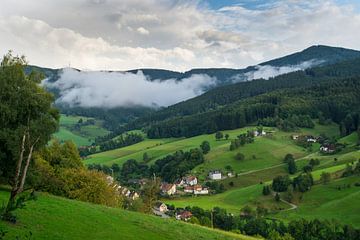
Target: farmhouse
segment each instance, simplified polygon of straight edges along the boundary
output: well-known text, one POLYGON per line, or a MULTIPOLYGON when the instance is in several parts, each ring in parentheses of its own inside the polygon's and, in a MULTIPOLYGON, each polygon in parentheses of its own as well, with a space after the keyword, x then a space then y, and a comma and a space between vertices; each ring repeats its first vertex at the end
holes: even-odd
POLYGON ((336 150, 336 146, 333 144, 325 144, 320 147, 320 151, 326 153, 332 153, 336 150))
POLYGON ((176 214, 176 219, 179 220, 187 221, 192 217, 192 213, 189 211, 183 211, 176 214))
POLYGON ((161 202, 157 202, 154 207, 154 210, 164 213, 168 211, 167 205, 161 202))
POLYGON ((194 187, 192 186, 187 186, 184 188, 184 192, 187 193, 193 193, 194 189, 194 187))
POLYGON ((295 140, 297 140, 299 137, 299 135, 292 135, 292 139, 295 140))
POLYGON ((222 176, 221 172, 218 170, 213 170, 215 171, 210 171, 209 174, 209 178, 212 180, 221 180, 222 176))
POLYGON ((257 130, 256 129, 253 133, 255 137, 260 136, 265 136, 266 134, 266 133, 263 129, 261 132, 257 130))
POLYGON ((188 185, 192 186, 197 184, 198 182, 198 181, 197 177, 193 176, 187 176, 189 177, 185 177, 185 183, 188 185))
POLYGON ((317 140, 314 136, 310 135, 306 136, 306 141, 308 142, 312 142, 313 143, 317 142, 317 140))
POLYGON ((176 185, 174 184, 162 183, 161 186, 161 190, 163 194, 172 195, 176 193, 176 185))
POLYGON ((185 183, 184 179, 180 178, 179 179, 175 181, 175 185, 178 187, 182 187, 185 183))
POLYGON ((197 195, 204 195, 209 194, 209 192, 207 188, 202 188, 200 185, 200 188, 194 188, 194 194, 197 195))

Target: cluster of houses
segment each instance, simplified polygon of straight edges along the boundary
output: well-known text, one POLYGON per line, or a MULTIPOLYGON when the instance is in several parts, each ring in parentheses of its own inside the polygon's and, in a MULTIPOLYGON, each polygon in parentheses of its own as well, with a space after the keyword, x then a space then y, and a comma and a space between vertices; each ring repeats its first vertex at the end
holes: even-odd
MULTIPOLYGON (((322 140, 321 142, 321 137, 315 137, 311 135, 292 135, 292 139, 296 141, 300 141, 301 140, 305 141, 309 143, 323 142, 322 140)), ((325 153, 334 153, 336 150, 336 144, 328 143, 324 143, 319 147, 320 152, 325 153)))
POLYGON ((292 135, 292 139, 295 140, 300 140, 302 139, 306 141, 307 142, 315 143, 320 139, 317 137, 315 137, 311 135, 292 135))
POLYGON ((201 195, 208 194, 209 192, 208 188, 205 188, 198 184, 198 178, 194 176, 188 176, 183 178, 179 179, 174 183, 162 183, 160 188, 163 195, 167 195, 169 196, 173 195, 177 193, 181 193, 181 192, 189 194, 201 195))
POLYGON ((320 151, 324 153, 334 153, 336 150, 336 145, 334 144, 324 144, 320 147, 320 151))
MULTIPOLYGON (((167 214, 169 211, 169 210, 166 204, 162 202, 157 202, 153 208, 153 212, 154 214, 163 218, 167 218, 171 217, 167 214)), ((189 211, 185 210, 180 210, 175 212, 175 218, 178 220, 187 221, 191 219, 192 215, 193 214, 189 211)))
MULTIPOLYGON (((140 197, 138 193, 135 191, 129 190, 129 189, 118 184, 114 184, 114 188, 123 196, 127 197, 128 199, 135 200, 139 198, 140 197)), ((107 176, 106 179, 109 185, 113 184, 114 182, 114 178, 110 176, 107 176)))
MULTIPOLYGON (((161 193, 163 195, 172 196, 170 195, 181 194, 185 194, 204 195, 209 194, 209 189, 199 184, 198 179, 196 176, 191 176, 193 175, 178 179, 175 183, 169 183, 163 182, 160 187, 161 193)), ((221 171, 218 170, 214 170, 209 172, 208 177, 211 180, 221 180, 223 177, 221 171)))

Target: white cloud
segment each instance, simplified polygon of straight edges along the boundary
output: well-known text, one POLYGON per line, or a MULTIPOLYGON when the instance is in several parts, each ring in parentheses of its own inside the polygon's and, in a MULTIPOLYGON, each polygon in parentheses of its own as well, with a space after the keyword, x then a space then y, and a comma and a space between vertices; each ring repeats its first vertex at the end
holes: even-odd
POLYGON ((149 35, 150 32, 146 29, 142 27, 138 27, 140 28, 137 28, 137 32, 143 35, 149 35))
POLYGON ((211 78, 206 75, 197 74, 179 81, 173 79, 169 79, 161 82, 157 80, 149 82, 140 70, 136 74, 124 72, 103 72, 99 71, 91 72, 80 72, 70 68, 66 68, 57 81, 53 83, 45 81, 45 86, 52 88, 56 88, 60 90, 60 96, 57 100, 58 103, 65 103, 72 106, 93 107, 111 107, 135 105, 139 105, 152 107, 157 106, 167 106, 194 97, 203 93, 203 89, 215 83, 215 79, 211 78))
POLYGON ((184 71, 191 68, 208 67, 228 67, 239 68, 254 64, 300 50, 315 44, 332 45, 360 49, 360 14, 349 5, 339 5, 331 0, 306 0, 302 1, 294 0, 281 1, 263 8, 252 10, 239 6, 230 6, 217 10, 207 9, 197 1, 183 0, 71 0, 57 1, 39 0, 35 1, 21 0, 3 0, 0 11, 0 49, 5 52, 8 48, 27 56, 32 64, 50 67, 63 67, 69 65, 83 69, 114 69, 121 70, 146 67, 161 68, 184 71))
MULTIPOLYGON (((258 79, 262 78, 267 80, 270 78, 280 75, 296 71, 304 70, 311 67, 318 65, 322 63, 322 62, 323 61, 314 59, 314 60, 307 61, 300 63, 302 64, 295 65, 283 66, 279 67, 267 65, 259 65, 255 66, 256 70, 254 71, 248 72, 243 75, 244 79, 240 79, 243 80, 249 80, 258 79)), ((239 76, 234 78, 235 82, 239 76)))

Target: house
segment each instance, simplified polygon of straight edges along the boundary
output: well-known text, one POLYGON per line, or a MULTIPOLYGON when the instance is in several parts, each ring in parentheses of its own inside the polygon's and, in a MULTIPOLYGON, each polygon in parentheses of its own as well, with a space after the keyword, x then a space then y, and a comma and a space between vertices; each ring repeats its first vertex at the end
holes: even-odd
POLYGON ((139 194, 136 192, 134 191, 130 193, 129 197, 131 200, 135 200, 139 198, 139 194))
POLYGON ((253 133, 255 137, 260 136, 265 136, 266 134, 266 133, 263 129, 261 132, 257 130, 256 129, 253 133))
POLYGON ((106 180, 109 185, 113 184, 114 182, 114 178, 111 176, 106 176, 106 180))
POLYGON ((227 175, 229 177, 233 177, 235 175, 231 172, 228 172, 227 175))
POLYGON ((174 184, 162 183, 161 186, 161 190, 163 194, 172 195, 176 193, 176 185, 174 184))
POLYGON ((336 150, 336 146, 333 144, 325 144, 320 147, 320 151, 326 153, 332 153, 336 150))
POLYGON ((204 195, 209 194, 209 192, 207 188, 204 188, 200 187, 202 188, 197 188, 195 189, 194 187, 194 194, 197 195, 204 195))
POLYGON ((221 172, 218 170, 213 170, 215 171, 210 171, 209 174, 209 178, 212 180, 221 180, 222 176, 221 172))
POLYGON ((183 211, 181 212, 176 214, 176 216, 175 216, 177 220, 180 220, 187 221, 192 217, 192 213, 188 211, 183 211))
POLYGON ((185 183, 184 179, 181 178, 179 179, 176 181, 175 180, 175 185, 178 187, 182 187, 185 183))
POLYGON ((154 207, 155 210, 160 212, 164 213, 168 211, 167 205, 161 202, 157 202, 154 207))
POLYGON ((295 140, 297 140, 299 137, 299 135, 292 135, 292 139, 295 140))
POLYGON ((317 142, 317 140, 314 136, 308 135, 310 136, 306 136, 306 141, 308 142, 312 142, 313 143, 317 142))
POLYGON ((184 188, 184 192, 187 193, 193 193, 194 189, 194 187, 192 186, 187 186, 184 188))
POLYGON ((188 185, 192 186, 197 184, 198 182, 198 181, 197 177, 193 176, 189 176, 185 178, 185 183, 188 185))

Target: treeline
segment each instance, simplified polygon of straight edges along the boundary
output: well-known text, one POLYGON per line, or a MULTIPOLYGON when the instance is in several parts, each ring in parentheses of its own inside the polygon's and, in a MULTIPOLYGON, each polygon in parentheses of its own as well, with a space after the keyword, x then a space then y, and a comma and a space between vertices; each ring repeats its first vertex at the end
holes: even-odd
POLYGON ((132 145, 140 142, 144 140, 144 138, 142 134, 134 133, 126 133, 128 134, 123 134, 113 139, 109 140, 101 141, 108 138, 106 137, 104 138, 100 137, 96 138, 95 144, 91 146, 82 147, 78 149, 81 157, 85 157, 91 154, 115 149, 132 145))
POLYGON ((117 138, 104 142, 100 143, 99 145, 100 151, 105 151, 123 147, 135 144, 144 140, 144 138, 142 134, 134 133, 129 133, 127 134, 118 136, 117 138))
MULTIPOLYGON (((312 239, 323 240, 327 240, 331 239, 336 240, 354 240, 360 238, 360 230, 356 229, 349 225, 343 225, 335 221, 321 220, 317 219, 311 220, 300 219, 291 221, 287 224, 279 220, 266 219, 264 216, 267 212, 265 208, 258 206, 256 209, 246 206, 241 211, 240 215, 236 216, 227 212, 226 210, 216 207, 211 210, 207 210, 197 207, 186 207, 185 210, 190 211, 193 215, 190 221, 192 223, 240 233, 252 236, 260 236, 270 240, 307 240, 312 239)), ((175 209, 175 206, 169 206, 170 209, 175 209)))
POLYGON ((201 150, 196 148, 186 152, 182 151, 178 151, 161 159, 157 160, 153 165, 149 166, 144 163, 139 163, 135 160, 129 160, 124 163, 121 169, 120 176, 119 180, 126 182, 131 179, 147 178, 152 177, 155 175, 165 181, 169 182, 173 182, 177 179, 184 176, 188 172, 198 165, 204 162, 203 154, 201 150))
MULTIPOLYGON (((103 126, 110 131, 114 131, 120 126, 126 123, 128 123, 140 117, 146 116, 148 114, 155 111, 155 109, 147 107, 138 106, 134 107, 126 107, 106 108, 92 107, 88 108, 76 107, 71 107, 63 104, 59 105, 59 103, 57 106, 63 114, 72 115, 78 115, 82 116, 95 118, 103 121, 103 126)), ((51 89, 49 90, 56 91, 51 89)))
MULTIPOLYGON (((229 105, 218 110, 210 111, 205 113, 171 119, 151 125, 148 130, 148 136, 151 138, 174 137, 179 137, 183 136, 188 137, 207 133, 211 133, 221 130, 233 129, 245 126, 249 124, 259 123, 265 126, 275 126, 285 130, 290 130, 296 127, 313 127, 314 125, 311 118, 316 118, 320 115, 337 123, 341 123, 348 115, 359 111, 360 105, 360 78, 356 78, 340 79, 335 78, 328 79, 326 83, 319 83, 317 86, 278 90, 273 92, 246 99, 229 105)), ((352 118, 352 124, 344 124, 348 132, 354 130, 358 123, 358 118, 352 118), (353 121, 357 121, 356 125, 353 121)))

